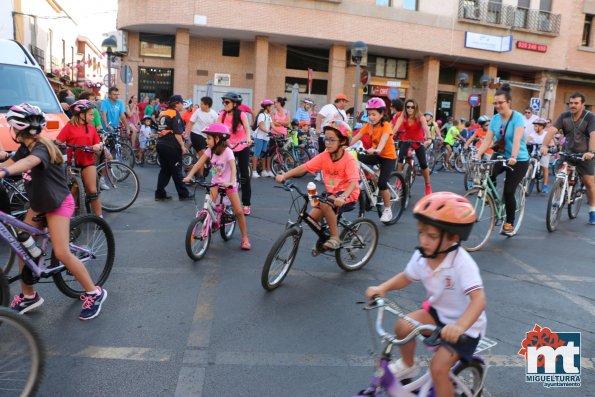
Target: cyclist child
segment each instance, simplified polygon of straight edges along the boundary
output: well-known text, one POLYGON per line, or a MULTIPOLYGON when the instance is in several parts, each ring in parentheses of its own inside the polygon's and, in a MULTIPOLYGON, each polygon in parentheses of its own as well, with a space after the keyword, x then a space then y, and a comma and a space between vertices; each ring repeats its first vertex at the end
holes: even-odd
POLYGON ((367 150, 368 155, 359 155, 359 161, 371 165, 379 164, 380 168, 380 174, 378 180, 378 186, 384 205, 384 209, 380 219, 381 222, 387 222, 392 219, 392 215, 390 197, 387 182, 395 168, 397 156, 395 147, 392 138, 393 132, 387 115, 385 102, 381 98, 375 97, 369 100, 366 105, 366 109, 369 120, 352 139, 349 145, 352 145, 359 141, 364 135, 369 135, 372 141, 372 147, 367 150))
MULTIPOLYGON (((473 206, 466 198, 450 192, 437 192, 421 198, 414 208, 414 215, 418 222, 418 237, 420 245, 403 271, 380 285, 367 288, 365 295, 369 299, 377 295, 382 296, 389 291, 402 289, 414 282, 421 282, 426 290, 428 298, 419 310, 409 313, 406 318, 398 320, 395 325, 397 337, 404 338, 413 329, 407 317, 423 324, 432 324, 442 327, 441 337, 444 342, 434 354, 429 367, 437 396, 454 396, 454 388, 448 372, 458 359, 469 361, 486 328, 486 317, 485 313, 486 299, 478 266, 469 254, 460 245, 460 241, 468 238, 476 218, 473 206), (466 339, 458 340, 465 333, 466 339)), ((388 366, 398 379, 414 378, 420 372, 414 361, 415 339, 400 347, 401 358, 388 366)))
MULTIPOLYGON (((480 128, 476 129, 474 133, 469 138, 465 144, 463 149, 467 149, 471 145, 475 145, 478 149, 485 139, 489 130, 490 120, 489 116, 483 115, 478 118, 477 122, 480 128)), ((487 157, 486 160, 490 158, 493 153, 493 149, 489 149, 484 153, 484 157, 487 157)))
POLYGON ((464 123, 460 120, 453 120, 453 126, 448 130, 444 139, 445 148, 446 150, 446 154, 444 163, 447 168, 449 168, 450 164, 449 160, 451 156, 452 152, 452 148, 455 144, 455 140, 458 140, 464 143, 466 142, 465 138, 462 136, 461 132, 464 127, 464 123))
MULTIPOLYGON (((545 128, 547 125, 547 121, 542 118, 537 118, 533 123, 534 127, 533 131, 530 131, 527 140, 527 144, 529 152, 532 155, 534 151, 538 151, 543 143, 544 139, 547 134, 545 128)), ((549 173, 549 167, 550 157, 549 152, 548 154, 542 155, 540 159, 540 164, 543 174, 543 184, 542 193, 548 193, 549 173)))
MULTIPOLYGON (((25 103, 11 107, 5 119, 15 132, 16 140, 22 144, 12 158, 0 164, 0 178, 16 174, 23 173, 26 192, 31 204, 25 218, 25 223, 39 228, 41 226, 33 218, 44 212, 50 234, 53 253, 84 288, 86 292, 81 297, 83 304, 79 319, 88 320, 98 316, 107 297, 107 290, 95 285, 83 263, 69 251, 70 219, 74 211, 74 200, 68 189, 62 164, 64 159, 57 146, 39 135, 46 126, 45 114, 37 107, 25 103)), ((32 287, 21 282, 21 293, 15 296, 11 304, 11 308, 21 314, 40 306, 44 301, 32 287)), ((19 261, 19 266, 22 270, 23 263, 19 261)))
POLYGON ((324 244, 324 248, 334 250, 340 247, 339 233, 337 223, 337 214, 339 210, 345 212, 354 208, 359 196, 359 172, 357 160, 344 150, 349 143, 351 129, 347 123, 341 120, 329 120, 323 127, 326 150, 316 156, 305 164, 291 170, 281 175, 277 175, 275 179, 278 184, 293 176, 300 175, 307 171, 314 174, 321 171, 326 190, 326 198, 334 201, 334 206, 322 202, 309 213, 317 221, 324 217, 329 227, 330 237, 324 244))
MULTIPOLYGON (((92 146, 95 153, 101 153, 103 145, 95 128, 92 124, 94 117, 95 105, 87 100, 80 100, 75 102, 70 106, 70 110, 73 116, 71 120, 65 125, 56 138, 57 143, 65 143, 71 145, 92 146)), ((102 216, 102 211, 97 188, 97 173, 95 163, 95 154, 84 152, 83 149, 77 149, 74 153, 69 147, 67 151, 69 156, 75 155, 76 162, 80 169, 87 199, 94 214, 98 216, 102 216)))
POLYGON ((152 127, 151 129, 152 118, 149 116, 144 116, 141 122, 139 133, 139 150, 138 154, 137 163, 141 165, 143 160, 144 152, 148 147, 148 143, 152 136, 158 136, 157 134, 153 134, 152 127))
MULTIPOLYGON (((195 164, 187 175, 182 181, 186 183, 191 181, 194 174, 202 169, 208 159, 211 164, 211 171, 213 174, 211 183, 223 185, 227 186, 226 193, 232 205, 242 236, 240 247, 244 250, 251 250, 251 244, 247 232, 246 222, 242 205, 238 193, 235 156, 232 150, 227 147, 227 141, 231 136, 229 129, 223 123, 213 123, 201 131, 207 135, 207 148, 204 153, 195 164)), ((218 190, 217 186, 211 189, 211 197, 214 202, 217 202, 218 190)))

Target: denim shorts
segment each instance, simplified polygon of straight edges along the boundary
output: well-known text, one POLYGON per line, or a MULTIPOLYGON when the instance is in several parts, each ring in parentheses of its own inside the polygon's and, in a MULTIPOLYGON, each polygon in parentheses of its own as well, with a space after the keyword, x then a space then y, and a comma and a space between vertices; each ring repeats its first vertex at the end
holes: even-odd
POLYGON ((258 158, 264 158, 267 152, 268 146, 268 140, 261 139, 259 138, 255 138, 254 141, 254 151, 253 155, 258 158))

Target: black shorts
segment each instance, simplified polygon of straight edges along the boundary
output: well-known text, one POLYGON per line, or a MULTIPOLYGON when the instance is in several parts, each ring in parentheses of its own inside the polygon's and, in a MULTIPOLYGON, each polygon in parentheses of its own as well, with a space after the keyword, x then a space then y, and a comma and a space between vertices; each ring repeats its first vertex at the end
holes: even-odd
MULTIPOLYGON (((348 212, 353 210, 354 209, 357 202, 358 201, 351 201, 353 202, 345 203, 343 206, 334 208, 334 212, 338 215, 342 213, 348 212)), ((325 199, 332 195, 336 197, 340 196, 340 195, 344 192, 340 191, 332 194, 330 194, 327 192, 322 193, 321 196, 325 198, 325 199)))
POLYGON ((579 175, 583 176, 584 175, 588 175, 592 176, 595 175, 595 158, 588 161, 582 161, 568 160, 569 164, 576 166, 577 171, 579 175))
MULTIPOLYGON (((470 363, 476 348, 479 343, 481 336, 474 338, 466 334, 466 341, 464 342, 453 344, 444 341, 444 345, 450 348, 460 355, 462 359, 470 363)), ((446 325, 440 321, 437 314, 436 310, 432 307, 430 307, 429 312, 437 326, 443 327, 446 325)))
POLYGON ((202 150, 206 149, 207 145, 206 138, 196 133, 191 133, 190 135, 192 147, 194 148, 197 153, 201 151, 202 150))

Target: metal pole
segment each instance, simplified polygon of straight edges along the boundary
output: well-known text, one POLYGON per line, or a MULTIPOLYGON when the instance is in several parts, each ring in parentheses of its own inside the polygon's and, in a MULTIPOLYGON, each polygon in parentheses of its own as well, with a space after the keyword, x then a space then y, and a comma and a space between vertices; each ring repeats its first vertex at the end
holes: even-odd
POLYGON ((354 102, 353 125, 354 123, 355 126, 358 115, 358 94, 359 88, 360 70, 360 66, 361 58, 357 56, 356 61, 356 81, 355 85, 354 102))
POLYGON ((107 68, 108 66, 108 90, 111 86, 111 60, 112 52, 111 47, 108 47, 107 55, 108 57, 107 68))

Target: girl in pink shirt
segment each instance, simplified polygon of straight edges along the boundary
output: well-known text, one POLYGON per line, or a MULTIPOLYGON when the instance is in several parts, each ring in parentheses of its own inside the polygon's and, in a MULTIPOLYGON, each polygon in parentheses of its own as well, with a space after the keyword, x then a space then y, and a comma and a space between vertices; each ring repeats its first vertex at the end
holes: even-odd
MULTIPOLYGON (((183 180, 186 184, 191 181, 194 174, 202 169, 207 160, 210 160, 211 166, 212 178, 211 183, 227 186, 226 193, 233 207, 242 236, 241 245, 242 250, 251 250, 251 244, 247 232, 246 223, 243 210, 238 193, 235 157, 233 151, 226 145, 230 135, 229 129, 223 123, 213 123, 201 131, 207 135, 207 148, 204 153, 183 180)), ((217 203, 218 187, 211 187, 211 199, 217 203)))

